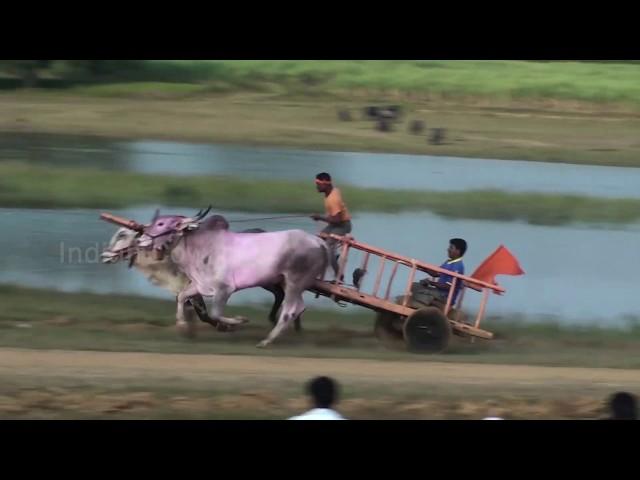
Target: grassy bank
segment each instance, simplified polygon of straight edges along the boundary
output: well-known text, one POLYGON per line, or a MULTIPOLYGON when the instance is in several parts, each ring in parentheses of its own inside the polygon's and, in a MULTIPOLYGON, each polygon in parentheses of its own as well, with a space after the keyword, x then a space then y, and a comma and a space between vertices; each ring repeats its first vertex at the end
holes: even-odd
POLYGON ((2 285, 0 289, 0 303, 4 306, 0 316, 0 346, 23 348, 209 354, 235 354, 324 358, 363 358, 425 362, 435 361, 442 362, 628 368, 640 368, 640 359, 635 353, 640 346, 640 330, 637 326, 621 329, 563 327, 556 324, 517 322, 508 319, 488 318, 483 326, 496 334, 496 339, 488 342, 482 341, 471 344, 456 337, 445 355, 430 356, 414 355, 401 350, 388 350, 373 335, 373 312, 349 306, 350 313, 344 314, 315 309, 312 299, 304 316, 302 333, 286 332, 271 349, 259 350, 254 345, 265 336, 270 327, 266 317, 269 307, 228 307, 230 314, 246 316, 252 321, 240 330, 230 334, 220 334, 203 324, 196 339, 186 340, 178 336, 175 330, 175 306, 174 302, 116 295, 74 294, 2 285))
POLYGON ((640 144, 637 139, 640 123, 640 116, 637 111, 611 105, 552 100, 479 100, 471 98, 424 98, 374 94, 370 92, 345 94, 237 91, 220 92, 219 88, 206 84, 180 84, 150 82, 97 85, 62 91, 42 91, 0 92, 0 105, 4 114, 0 118, 0 131, 93 135, 126 139, 159 139, 260 146, 289 146, 304 149, 406 153, 450 156, 524 160, 619 166, 640 166, 640 144), (378 132, 373 122, 362 119, 364 106, 390 103, 403 105, 405 115, 393 125, 393 132, 378 132), (427 142, 430 128, 446 128, 446 137, 441 145, 432 145, 427 142), (411 120, 425 121, 427 130, 418 136, 408 132, 411 120), (337 111, 348 108, 353 121, 339 121, 337 111))
MULTIPOLYGON (((203 84, 229 90, 272 90, 290 93, 302 91, 307 93, 352 92, 366 89, 381 94, 423 94, 448 97, 474 97, 494 99, 547 99, 629 103, 640 107, 640 91, 637 80, 640 75, 640 65, 636 62, 502 61, 437 61, 413 60, 371 61, 283 60, 240 61, 180 61, 157 60, 151 61, 128 62, 124 65, 114 66, 100 75, 77 80, 85 82, 160 82, 203 84)), ((65 76, 64 65, 57 65, 49 74, 65 76)))
MULTIPOLYGON (((190 207, 212 204, 217 209, 256 212, 271 212, 312 213, 323 209, 311 182, 247 180, 235 177, 178 177, 94 170, 34 166, 19 162, 5 162, 0 165, 0 205, 7 207, 56 208, 122 208, 136 204, 159 204, 190 207)), ((640 216, 640 201, 632 199, 602 199, 564 195, 522 194, 488 191, 445 192, 368 189, 341 185, 352 212, 391 212, 428 210, 444 217, 495 220, 521 220, 536 224, 558 225, 573 222, 619 223, 636 221, 640 216)))
POLYGON ((232 85, 247 86, 259 86, 271 82, 295 88, 300 85, 310 89, 343 90, 371 89, 383 93, 405 92, 426 93, 443 96, 503 98, 545 98, 577 100, 593 102, 628 102, 640 107, 640 89, 638 85, 640 65, 634 63, 624 64, 568 62, 492 61, 287 61, 149 62, 146 68, 158 70, 158 76, 169 77, 172 71, 181 72, 186 79, 191 71, 192 78, 213 79, 232 85))

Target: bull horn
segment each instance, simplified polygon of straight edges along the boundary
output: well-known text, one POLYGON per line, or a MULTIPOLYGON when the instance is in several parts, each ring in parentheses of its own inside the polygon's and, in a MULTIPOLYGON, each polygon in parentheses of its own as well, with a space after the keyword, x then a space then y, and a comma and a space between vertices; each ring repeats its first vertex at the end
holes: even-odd
POLYGON ((203 212, 202 211, 202 210, 199 211, 194 218, 194 220, 198 221, 204 218, 210 211, 212 207, 210 204, 207 209, 203 212))
POLYGON ((159 216, 160 212, 160 209, 156 209, 156 210, 153 217, 151 222, 152 224, 156 221, 159 216))

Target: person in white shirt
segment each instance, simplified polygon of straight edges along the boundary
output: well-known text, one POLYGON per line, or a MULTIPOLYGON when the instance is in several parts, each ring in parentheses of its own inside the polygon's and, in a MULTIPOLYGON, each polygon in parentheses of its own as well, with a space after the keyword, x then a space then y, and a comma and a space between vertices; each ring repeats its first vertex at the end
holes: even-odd
POLYGON ((298 416, 291 417, 289 420, 346 420, 340 414, 331 408, 335 404, 337 399, 338 387, 336 382, 330 378, 322 375, 311 380, 308 385, 308 391, 314 404, 314 408, 298 416))

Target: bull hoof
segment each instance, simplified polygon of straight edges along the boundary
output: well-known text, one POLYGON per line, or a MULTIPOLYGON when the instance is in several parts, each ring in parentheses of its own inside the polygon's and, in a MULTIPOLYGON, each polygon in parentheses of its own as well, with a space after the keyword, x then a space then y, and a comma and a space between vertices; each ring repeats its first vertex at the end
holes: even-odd
POLYGON ((255 346, 258 348, 266 348, 269 344, 270 342, 266 341, 268 340, 264 340, 260 342, 255 346))
POLYGON ((222 323, 218 323, 216 326, 216 330, 219 332, 230 332, 234 331, 234 326, 222 323))
POLYGON ((176 325, 177 330, 180 335, 186 338, 192 339, 196 337, 196 327, 194 323, 190 322, 186 322, 184 323, 180 323, 176 325))
POLYGON ((249 322, 249 319, 245 317, 241 316, 237 316, 233 318, 239 323, 237 324, 244 324, 249 322))

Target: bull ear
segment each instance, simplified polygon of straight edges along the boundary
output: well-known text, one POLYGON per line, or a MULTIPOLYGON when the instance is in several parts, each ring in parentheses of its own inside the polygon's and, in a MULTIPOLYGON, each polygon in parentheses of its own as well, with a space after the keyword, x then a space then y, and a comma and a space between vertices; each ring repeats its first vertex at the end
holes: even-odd
POLYGON ((216 229, 229 230, 229 224, 223 216, 219 215, 214 215, 205 220, 201 223, 208 229, 216 229))
POLYGON ((192 218, 187 217, 187 218, 182 219, 179 224, 178 222, 177 229, 179 231, 186 231, 184 230, 190 231, 199 228, 200 224, 192 218))
POLYGON ((224 217, 220 216, 219 215, 219 219, 216 222, 220 229, 221 228, 225 230, 227 230, 231 227, 230 226, 228 222, 224 217))

